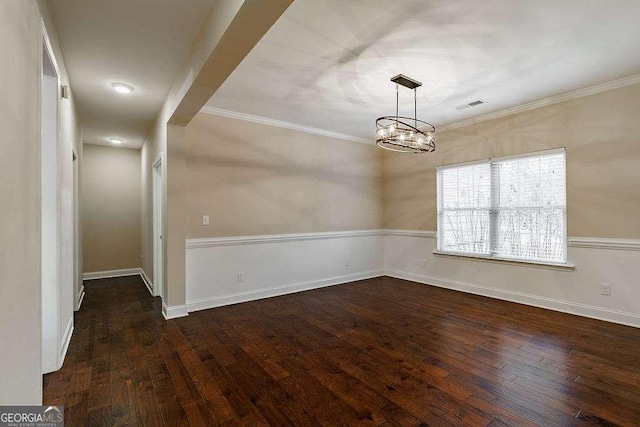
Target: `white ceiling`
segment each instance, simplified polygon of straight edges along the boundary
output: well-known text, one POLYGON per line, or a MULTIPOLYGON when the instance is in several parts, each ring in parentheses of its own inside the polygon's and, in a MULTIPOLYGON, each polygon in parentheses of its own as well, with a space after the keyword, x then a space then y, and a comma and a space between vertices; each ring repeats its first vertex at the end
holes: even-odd
MULTIPOLYGON (((234 72, 209 102, 208 106, 368 138, 373 137, 374 121, 378 116, 395 113, 395 86, 388 81, 390 77, 402 73, 424 82, 419 91, 418 117, 439 126, 640 73, 640 0, 628 0, 296 0, 234 72), (455 107, 478 99, 486 101, 485 105, 460 111, 455 107)), ((401 112, 412 113, 412 92, 401 88, 401 112)))
POLYGON ((60 40, 65 63, 70 75, 71 84, 78 106, 85 143, 110 145, 108 137, 119 137, 126 141, 122 146, 139 148, 163 104, 177 71, 186 59, 186 55, 214 0, 50 0, 49 4, 60 40), (110 85, 114 82, 124 82, 136 88, 133 93, 126 95, 116 93, 110 85))

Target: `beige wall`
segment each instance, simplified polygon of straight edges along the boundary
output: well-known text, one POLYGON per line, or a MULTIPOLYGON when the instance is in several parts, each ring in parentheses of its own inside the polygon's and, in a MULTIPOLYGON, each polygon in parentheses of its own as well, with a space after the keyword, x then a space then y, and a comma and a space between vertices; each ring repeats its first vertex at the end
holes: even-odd
POLYGON ((41 328, 40 322, 39 209, 38 189, 39 185, 39 148, 39 120, 38 99, 40 44, 38 14, 35 3, 18 0, 0 2, 0 57, 11 59, 0 68, 0 77, 3 82, 3 101, 0 105, 0 127, 3 133, 0 145, 0 168, 3 178, 0 182, 0 197, 2 201, 0 212, 0 344, 0 404, 38 404, 41 400, 40 350, 41 328))
POLYGON ((81 198, 83 216, 82 220, 83 232, 84 272, 92 272, 140 267, 141 239, 141 175, 140 171, 141 157, 139 150, 84 144, 81 198))
POLYGON ((445 132, 438 134, 437 149, 433 154, 419 155, 405 155, 385 152, 383 159, 384 228, 436 230, 436 166, 506 155, 524 153, 565 146, 567 155, 568 235, 575 236, 621 238, 640 238, 640 83, 538 109, 445 132))
MULTIPOLYGON (((0 148, 0 168, 3 172, 3 179, 0 183, 0 194, 3 204, 0 214, 0 305, 0 365, 0 405, 32 405, 42 403, 41 348, 40 217, 39 175, 40 129, 39 91, 42 50, 42 23, 46 27, 59 70, 60 84, 70 85, 58 43, 56 31, 52 24, 44 1, 7 0, 0 3, 0 57, 11 58, 10 65, 0 67, 0 77, 4 83, 3 95, 12 101, 0 104, 0 128, 4 131, 0 148)), ((59 162, 61 168, 59 186, 63 236, 61 242, 61 277, 65 280, 60 292, 60 323, 66 326, 73 313, 73 269, 81 260, 73 260, 73 240, 66 231, 73 227, 73 184, 70 153, 73 147, 81 156, 80 133, 72 89, 68 99, 58 101, 59 152, 67 158, 59 162)))
POLYGON ((176 148, 168 149, 171 144, 167 130, 169 124, 184 127, 207 101, 246 55, 290 4, 293 0, 272 0, 259 2, 243 0, 229 0, 214 2, 172 86, 142 149, 143 185, 142 228, 143 232, 142 255, 142 269, 155 282, 153 267, 152 202, 151 164, 160 154, 164 154, 163 173, 165 197, 164 214, 164 230, 169 238, 163 242, 164 266, 163 300, 167 306, 181 306, 186 302, 185 270, 166 272, 169 263, 175 266, 184 264, 184 233, 184 214, 177 215, 179 207, 175 207, 173 213, 167 210, 167 200, 174 199, 167 189, 183 188, 184 176, 175 172, 184 166, 183 131, 174 130, 174 136, 178 137, 176 148), (167 173, 172 161, 178 164, 173 173, 167 173), (173 243, 168 247, 167 240, 173 243))
POLYGON ((369 229, 376 229, 382 226, 379 172, 380 153, 374 146, 201 113, 187 126, 186 170, 187 238, 369 229), (210 215, 210 226, 201 226, 201 215, 210 215))

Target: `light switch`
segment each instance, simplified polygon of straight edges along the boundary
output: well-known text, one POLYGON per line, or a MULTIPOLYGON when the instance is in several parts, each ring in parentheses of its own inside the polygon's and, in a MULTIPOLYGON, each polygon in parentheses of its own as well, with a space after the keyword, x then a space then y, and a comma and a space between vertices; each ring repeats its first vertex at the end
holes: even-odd
POLYGON ((207 215, 203 215, 202 218, 202 225, 204 226, 208 226, 209 224, 209 216, 207 215))

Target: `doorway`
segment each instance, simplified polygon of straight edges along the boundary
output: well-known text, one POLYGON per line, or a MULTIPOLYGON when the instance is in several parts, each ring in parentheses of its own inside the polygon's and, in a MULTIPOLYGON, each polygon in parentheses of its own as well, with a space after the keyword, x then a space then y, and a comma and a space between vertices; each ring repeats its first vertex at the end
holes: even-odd
POLYGON ((80 177, 78 153, 73 149, 72 161, 73 167, 73 216, 74 220, 73 233, 73 270, 74 276, 73 280, 74 304, 74 311, 79 311, 84 295, 84 288, 82 280, 82 269, 80 260, 81 254, 81 238, 79 202, 79 181, 80 177))
POLYGON ((164 193, 162 165, 162 157, 159 157, 154 163, 152 167, 152 200, 152 206, 153 248, 153 279, 154 295, 163 297, 163 270, 164 262, 163 239, 164 229, 163 224, 163 205, 164 193))
POLYGON ((41 86, 41 184, 41 271, 42 301, 42 373, 52 372, 58 369, 60 352, 58 339, 60 283, 60 206, 58 194, 58 92, 59 84, 58 73, 46 41, 43 40, 41 86))

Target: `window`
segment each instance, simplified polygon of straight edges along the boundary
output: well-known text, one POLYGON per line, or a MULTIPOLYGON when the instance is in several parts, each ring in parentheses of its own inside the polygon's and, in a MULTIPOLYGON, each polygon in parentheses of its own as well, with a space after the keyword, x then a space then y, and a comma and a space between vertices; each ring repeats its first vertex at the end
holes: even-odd
POLYGON ((437 171, 438 217, 438 251, 443 253, 521 261, 557 263, 566 263, 566 174, 564 149, 560 149, 522 156, 506 157, 471 163, 441 167, 437 171))

